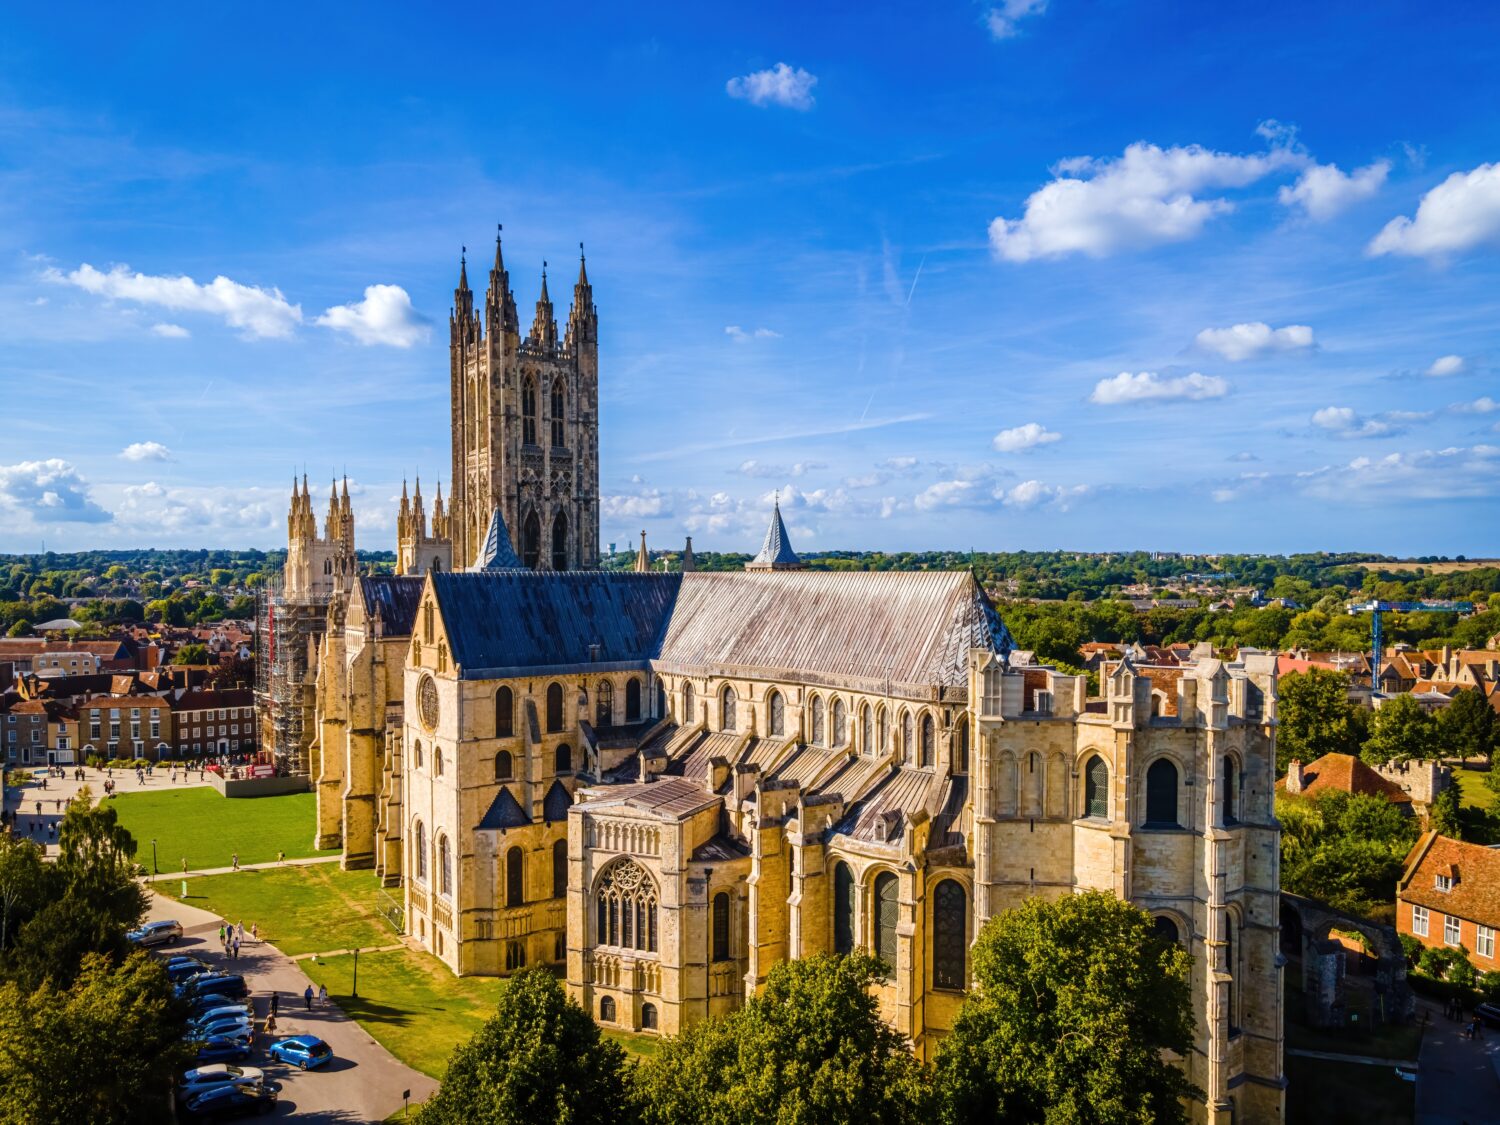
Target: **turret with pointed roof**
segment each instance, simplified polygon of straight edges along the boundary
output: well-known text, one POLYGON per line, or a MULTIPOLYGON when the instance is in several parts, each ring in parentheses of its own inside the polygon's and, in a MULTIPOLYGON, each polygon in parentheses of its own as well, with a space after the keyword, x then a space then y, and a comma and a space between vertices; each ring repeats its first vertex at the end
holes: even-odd
POLYGON ((791 547, 788 534, 779 509, 779 497, 773 504, 773 512, 764 543, 755 558, 745 564, 745 570, 801 570, 805 565, 791 547))
POLYGON ((473 562, 471 569, 477 571, 518 570, 526 569, 514 550, 501 511, 497 506, 493 511, 486 535, 473 562))
POLYGON ((548 291, 546 265, 544 261, 540 294, 537 301, 533 325, 525 343, 532 349, 548 352, 557 350, 558 332, 553 306, 548 291))
POLYGON ((690 573, 696 571, 696 563, 692 545, 692 539, 690 535, 686 539, 685 547, 681 557, 681 571, 684 573, 690 573))
POLYGON ((650 571, 650 558, 646 543, 646 532, 642 529, 640 545, 633 566, 634 571, 640 573, 646 573, 650 571))

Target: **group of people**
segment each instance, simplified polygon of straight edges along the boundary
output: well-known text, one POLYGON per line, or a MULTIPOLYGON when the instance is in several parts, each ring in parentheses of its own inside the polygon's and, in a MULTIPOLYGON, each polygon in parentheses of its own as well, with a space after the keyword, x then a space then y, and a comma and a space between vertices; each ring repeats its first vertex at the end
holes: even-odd
MULTIPOLYGON (((242 942, 246 939, 246 929, 242 921, 235 924, 223 923, 219 928, 219 939, 225 955, 230 960, 237 960, 242 942)), ((258 941, 258 924, 252 923, 249 932, 250 941, 258 941)))
POLYGON ((1465 1038, 1473 1040, 1483 1040, 1483 1020, 1477 1012, 1466 1014, 1464 1006, 1461 1000, 1451 997, 1446 1000, 1444 1013, 1446 1017, 1463 1024, 1460 1034, 1465 1038))

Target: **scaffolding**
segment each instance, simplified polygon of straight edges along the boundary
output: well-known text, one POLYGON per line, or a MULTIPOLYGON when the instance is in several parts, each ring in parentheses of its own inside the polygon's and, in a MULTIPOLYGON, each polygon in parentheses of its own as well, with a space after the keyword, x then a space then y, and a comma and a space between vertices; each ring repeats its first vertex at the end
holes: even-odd
POLYGON ((287 596, 279 575, 269 581, 256 595, 256 662, 255 695, 261 752, 269 753, 279 769, 296 776, 309 776, 312 767, 309 757, 316 697, 316 653, 327 628, 328 607, 333 594, 287 596))

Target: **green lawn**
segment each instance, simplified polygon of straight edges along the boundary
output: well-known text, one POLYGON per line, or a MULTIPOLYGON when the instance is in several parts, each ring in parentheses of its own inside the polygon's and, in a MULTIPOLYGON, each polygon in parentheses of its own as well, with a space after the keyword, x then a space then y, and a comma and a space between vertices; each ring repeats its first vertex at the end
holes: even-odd
POLYGON ((1415 1085, 1397 1079, 1393 1067, 1333 1062, 1288 1055, 1285 1060, 1287 1079, 1287 1120, 1290 1125, 1411 1125, 1415 1118, 1415 1085))
POLYGON ((1488 774, 1483 771, 1456 768, 1453 772, 1460 789, 1462 806, 1488 810, 1495 804, 1496 794, 1485 784, 1488 774))
MULTIPOLYGON (((261 936, 289 955, 389 945, 400 939, 376 910, 383 889, 371 871, 344 871, 333 862, 198 877, 187 880, 188 903, 211 911, 234 922, 259 925, 261 936)), ((174 878, 157 881, 156 891, 174 898, 180 897, 181 880, 174 878)))
POLYGON ((157 864, 162 872, 180 872, 184 856, 192 869, 227 867, 236 851, 241 864, 274 861, 280 849, 289 859, 335 853, 312 848, 315 831, 315 797, 311 792, 259 798, 225 798, 212 788, 199 787, 148 793, 125 793, 109 799, 121 822, 134 836, 138 845, 137 860, 150 869, 152 862, 152 839, 156 841, 157 864))

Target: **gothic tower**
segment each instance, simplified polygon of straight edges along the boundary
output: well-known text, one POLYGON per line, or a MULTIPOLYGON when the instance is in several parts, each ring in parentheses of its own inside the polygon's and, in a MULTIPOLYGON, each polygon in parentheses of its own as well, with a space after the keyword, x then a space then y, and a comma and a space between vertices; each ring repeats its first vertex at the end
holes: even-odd
POLYGON ((345 477, 341 495, 336 480, 331 489, 323 536, 319 536, 309 488, 304 474, 300 490, 295 479, 288 519, 288 553, 284 569, 284 589, 286 596, 295 599, 314 599, 329 596, 339 589, 347 588, 355 573, 354 518, 345 477))
POLYGON ((533 324, 523 340, 498 235, 482 316, 475 309, 463 260, 450 321, 452 432, 452 492, 447 520, 455 567, 472 565, 496 508, 515 541, 512 545, 528 568, 564 570, 597 568, 599 558, 598 431, 598 317, 582 256, 566 330, 561 340, 548 291, 545 264, 533 324))

